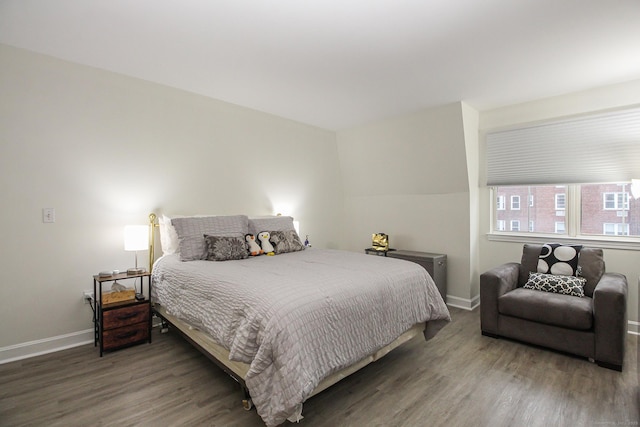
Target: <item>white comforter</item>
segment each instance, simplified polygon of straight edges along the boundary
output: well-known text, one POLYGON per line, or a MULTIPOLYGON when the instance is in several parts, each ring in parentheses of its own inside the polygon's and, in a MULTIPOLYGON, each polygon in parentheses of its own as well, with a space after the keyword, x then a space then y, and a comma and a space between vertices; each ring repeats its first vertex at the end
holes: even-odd
POLYGON ((153 284, 155 297, 170 313, 200 327, 230 351, 230 359, 251 364, 245 380, 258 413, 269 427, 300 415, 303 403, 323 378, 360 360, 389 343, 417 323, 429 321, 428 330, 431 336, 450 320, 449 313, 432 279, 422 267, 410 262, 390 258, 333 250, 308 249, 300 252, 223 262, 201 261, 181 262, 178 256, 170 255, 157 260, 153 273, 153 284))

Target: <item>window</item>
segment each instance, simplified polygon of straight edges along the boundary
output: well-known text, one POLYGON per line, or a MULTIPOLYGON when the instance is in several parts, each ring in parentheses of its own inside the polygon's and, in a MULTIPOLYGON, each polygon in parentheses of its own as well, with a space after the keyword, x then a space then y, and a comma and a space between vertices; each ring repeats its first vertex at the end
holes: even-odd
POLYGON ((581 213, 580 224, 580 233, 586 235, 627 236, 640 236, 640 199, 634 199, 629 196, 630 183, 608 183, 606 184, 584 184, 580 186, 580 209, 581 213))
POLYGON ((499 210, 494 212, 493 231, 505 233, 515 232, 548 235, 558 234, 573 238, 577 237, 586 239, 590 236, 603 236, 618 237, 617 241, 626 241, 625 236, 640 237, 640 199, 631 198, 629 181, 628 182, 608 183, 572 185, 506 186, 493 188, 494 194, 499 193, 503 200, 510 200, 513 206, 515 200, 535 200, 535 204, 528 203, 520 205, 521 210, 499 210))
POLYGON ((603 223, 603 235, 629 235, 629 224, 625 223, 603 223))
POLYGON ((511 209, 514 210, 520 210, 520 196, 516 195, 512 195, 514 196, 511 196, 511 209))
POLYGON ((603 209, 608 210, 629 210, 629 194, 625 192, 609 192, 603 194, 603 209))
MULTIPOLYGON (((506 231, 506 228, 498 226, 498 221, 508 221, 516 220, 523 224, 527 224, 526 229, 518 227, 517 231, 545 233, 550 234, 555 233, 554 221, 556 220, 555 199, 556 194, 566 194, 566 186, 518 186, 500 187, 495 190, 500 197, 504 200, 509 199, 512 204, 526 200, 530 203, 518 203, 518 209, 504 210, 497 210, 495 213, 495 231, 506 231), (531 203, 535 199, 535 204, 531 203)), ((512 227, 507 231, 516 231, 512 227)))
MULTIPOLYGON (((494 196, 520 196, 520 210, 495 211, 495 199, 491 200, 493 231, 497 220, 535 222, 535 231, 529 232, 526 226, 516 234, 542 234, 532 240, 543 242, 562 233, 569 239, 589 240, 589 235, 593 235, 593 243, 611 242, 607 247, 640 250, 640 199, 630 197, 630 178, 640 178, 640 113, 640 106, 597 112, 570 117, 487 131, 486 136, 486 185, 495 190, 494 196), (531 195, 536 204, 531 203, 531 195)), ((509 231, 489 235, 491 240, 522 241, 522 237, 508 236, 509 231)))
POLYGON ((497 210, 505 210, 506 208, 506 201, 505 203, 506 197, 503 195, 499 195, 497 198, 497 210))

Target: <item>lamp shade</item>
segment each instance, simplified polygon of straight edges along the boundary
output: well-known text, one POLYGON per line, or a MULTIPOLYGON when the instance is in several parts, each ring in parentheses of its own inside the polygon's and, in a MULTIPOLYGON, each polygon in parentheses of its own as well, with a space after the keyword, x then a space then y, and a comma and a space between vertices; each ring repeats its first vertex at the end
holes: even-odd
POLYGON ((144 250, 148 249, 149 245, 149 227, 144 225, 129 225, 124 227, 124 249, 127 251, 133 251, 144 250))

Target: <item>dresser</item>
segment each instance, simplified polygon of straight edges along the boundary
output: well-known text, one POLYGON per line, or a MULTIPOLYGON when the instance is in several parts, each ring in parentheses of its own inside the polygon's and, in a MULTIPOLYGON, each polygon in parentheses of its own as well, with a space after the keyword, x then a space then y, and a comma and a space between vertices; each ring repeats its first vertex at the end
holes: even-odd
POLYGON ((401 259, 413 262, 418 264, 425 268, 433 279, 440 294, 446 303, 447 283, 447 255, 443 254, 404 250, 390 249, 387 251, 378 251, 372 248, 366 248, 365 253, 372 255, 384 256, 388 257, 401 259))

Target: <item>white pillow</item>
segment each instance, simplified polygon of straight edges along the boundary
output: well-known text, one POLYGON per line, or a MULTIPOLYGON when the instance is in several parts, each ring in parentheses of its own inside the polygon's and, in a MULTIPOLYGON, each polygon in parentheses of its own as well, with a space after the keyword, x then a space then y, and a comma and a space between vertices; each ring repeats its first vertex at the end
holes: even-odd
POLYGON ((174 226, 171 223, 171 218, 163 214, 158 220, 160 235, 160 240, 162 252, 165 255, 177 253, 179 249, 179 241, 177 233, 174 226))

